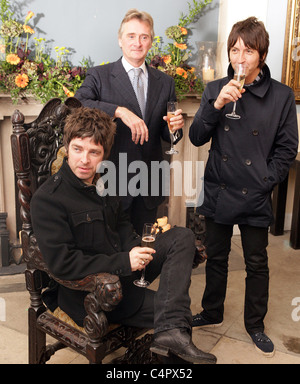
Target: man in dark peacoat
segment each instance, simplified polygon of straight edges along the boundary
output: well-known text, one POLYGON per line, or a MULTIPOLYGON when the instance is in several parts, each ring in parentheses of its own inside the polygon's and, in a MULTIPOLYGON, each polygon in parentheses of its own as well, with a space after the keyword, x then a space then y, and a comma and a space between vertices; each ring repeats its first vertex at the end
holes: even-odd
POLYGON ((258 351, 267 356, 274 356, 274 345, 264 332, 264 318, 267 312, 269 275, 267 251, 268 239, 268 228, 273 219, 271 197, 274 186, 284 180, 298 151, 298 137, 297 118, 294 94, 290 88, 271 78, 269 69, 265 62, 269 44, 269 37, 263 24, 253 17, 237 23, 233 27, 228 39, 228 55, 230 63, 227 77, 209 83, 202 98, 199 110, 190 129, 190 140, 194 145, 199 146, 211 141, 211 147, 204 177, 204 202, 197 210, 206 217, 206 241, 208 257, 206 267, 206 286, 202 301, 203 312, 194 316, 193 326, 217 326, 222 324, 227 283, 228 261, 234 224, 239 224, 247 273, 244 317, 245 327, 252 339, 258 351), (249 68, 242 93, 238 89, 240 85, 234 78, 233 65, 243 64, 249 68), (233 109, 233 101, 236 101, 236 112, 240 115, 240 119, 233 120, 227 116, 233 109))
MULTIPOLYGON (((124 208, 130 214, 131 220, 136 230, 140 235, 144 222, 155 222, 157 208, 164 200, 161 177, 151 178, 151 165, 157 167, 159 162, 163 160, 161 140, 170 141, 170 135, 166 121, 167 102, 176 100, 174 80, 164 73, 145 64, 145 59, 149 49, 151 48, 154 34, 153 29, 153 20, 147 13, 130 10, 122 22, 119 34, 119 44, 123 52, 123 57, 116 62, 91 68, 87 73, 86 79, 75 95, 85 106, 102 110, 109 114, 117 122, 117 131, 110 159, 116 166, 117 174, 117 179, 119 183, 118 194, 122 199, 124 208), (146 108, 143 117, 132 83, 131 68, 143 68, 142 74, 145 88, 146 108), (141 186, 144 182, 137 183, 137 191, 127 191, 127 184, 140 173, 139 178, 147 180, 148 188, 140 193, 141 186), (147 172, 138 170, 127 172, 125 167, 136 161, 144 162, 147 167, 147 172), (123 164, 127 159, 127 164, 123 164)), ((178 132, 178 141, 182 136, 183 118, 179 109, 174 118, 173 130, 178 132)))

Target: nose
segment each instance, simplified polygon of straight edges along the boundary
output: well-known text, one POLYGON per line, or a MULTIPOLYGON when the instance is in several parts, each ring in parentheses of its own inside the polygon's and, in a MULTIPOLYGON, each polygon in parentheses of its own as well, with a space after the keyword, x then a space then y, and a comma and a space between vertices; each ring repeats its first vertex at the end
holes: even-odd
POLYGON ((84 151, 82 153, 81 161, 83 164, 87 164, 89 161, 89 156, 88 152, 84 151))
POLYGON ((141 41, 142 37, 138 36, 137 35, 134 39, 134 44, 140 46, 141 45, 141 41))
POLYGON ((241 51, 239 54, 238 61, 239 64, 243 64, 245 61, 245 56, 244 52, 241 51))

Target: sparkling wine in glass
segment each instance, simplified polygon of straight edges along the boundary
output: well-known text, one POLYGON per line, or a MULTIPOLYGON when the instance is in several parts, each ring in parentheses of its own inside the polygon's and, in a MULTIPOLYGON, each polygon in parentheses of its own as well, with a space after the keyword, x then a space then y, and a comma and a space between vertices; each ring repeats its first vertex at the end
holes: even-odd
MULTIPOLYGON (((141 247, 145 247, 154 248, 156 236, 156 228, 153 224, 149 223, 145 223, 143 229, 141 247)), ((134 281, 134 284, 139 287, 146 287, 150 284, 149 282, 145 280, 145 266, 143 270, 142 269, 142 274, 140 279, 134 281)))
POLYGON ((167 103, 167 117, 169 132, 170 132, 171 146, 170 150, 166 151, 165 153, 170 155, 179 153, 178 151, 174 149, 174 143, 176 139, 175 133, 173 131, 170 123, 170 119, 174 116, 175 116, 175 113, 178 108, 178 103, 173 101, 167 103))
MULTIPOLYGON (((247 73, 248 67, 244 64, 236 64, 235 69, 234 76, 234 80, 238 81, 240 84, 239 91, 241 92, 244 86, 246 75, 247 77, 247 73)), ((235 119, 236 120, 241 118, 241 116, 236 113, 236 102, 235 100, 233 107, 233 111, 230 113, 226 114, 226 117, 231 119, 235 119)))

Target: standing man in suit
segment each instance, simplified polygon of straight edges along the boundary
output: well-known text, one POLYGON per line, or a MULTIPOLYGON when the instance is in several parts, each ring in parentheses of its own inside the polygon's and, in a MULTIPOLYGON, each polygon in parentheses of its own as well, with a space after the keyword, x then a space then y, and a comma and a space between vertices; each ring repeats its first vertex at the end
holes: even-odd
MULTIPOLYGON (((85 81, 75 95, 85 106, 102 110, 115 119, 117 126, 115 139, 110 158, 117 168, 118 193, 122 199, 123 207, 129 214, 135 229, 140 235, 145 222, 152 222, 156 221, 157 208, 163 201, 162 180, 151 176, 151 163, 163 161, 161 140, 170 141, 170 137, 166 117, 167 102, 176 100, 174 79, 158 70, 148 66, 145 61, 148 52, 152 45, 154 34, 152 17, 147 13, 132 9, 126 14, 121 24, 118 35, 119 45, 123 52, 123 57, 115 62, 92 68, 88 71, 85 81), (126 159, 128 166, 136 161, 144 162, 147 167, 147 174, 141 170, 132 172, 119 172, 120 167, 126 159), (136 182, 136 191, 126 188, 131 180, 136 182), (134 68, 141 68, 141 73, 137 81, 134 73, 134 68), (140 95, 134 90, 135 82, 138 82, 140 95), (141 188, 146 182, 148 187, 146 191, 141 188), (152 193, 155 188, 156 193, 152 193)), ((181 110, 177 110, 175 116, 171 120, 173 130, 181 139, 184 122, 181 110)))

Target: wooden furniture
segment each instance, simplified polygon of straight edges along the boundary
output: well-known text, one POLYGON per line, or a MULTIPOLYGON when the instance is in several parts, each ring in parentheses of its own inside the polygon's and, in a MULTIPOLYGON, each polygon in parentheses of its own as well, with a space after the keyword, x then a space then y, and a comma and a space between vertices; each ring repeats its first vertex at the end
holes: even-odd
POLYGON ((11 138, 11 145, 15 172, 19 191, 20 213, 22 224, 21 236, 23 255, 27 265, 25 273, 27 288, 30 294, 31 303, 28 312, 29 352, 29 363, 36 364, 45 363, 57 351, 62 348, 69 347, 86 357, 90 363, 101 363, 104 358, 121 347, 128 348, 124 356, 118 360, 122 363, 147 363, 154 362, 156 357, 149 350, 152 336, 148 334, 137 340, 137 338, 145 333, 146 329, 134 328, 108 324, 105 312, 114 309, 122 298, 122 289, 118 276, 102 273, 89 276, 79 281, 63 281, 58 279, 50 273, 44 261, 32 229, 30 213, 30 200, 35 191, 50 175, 58 170, 63 158, 62 149, 62 142, 64 122, 65 118, 72 109, 80 107, 80 102, 74 98, 69 98, 63 103, 58 99, 52 99, 45 105, 37 119, 31 123, 25 125, 23 114, 16 109, 12 117, 13 131, 11 138), (87 313, 84 324, 84 330, 78 330, 48 312, 42 301, 42 292, 53 280, 69 288, 89 292, 85 300, 85 306, 87 313), (51 345, 46 344, 46 333, 58 341, 51 345))

